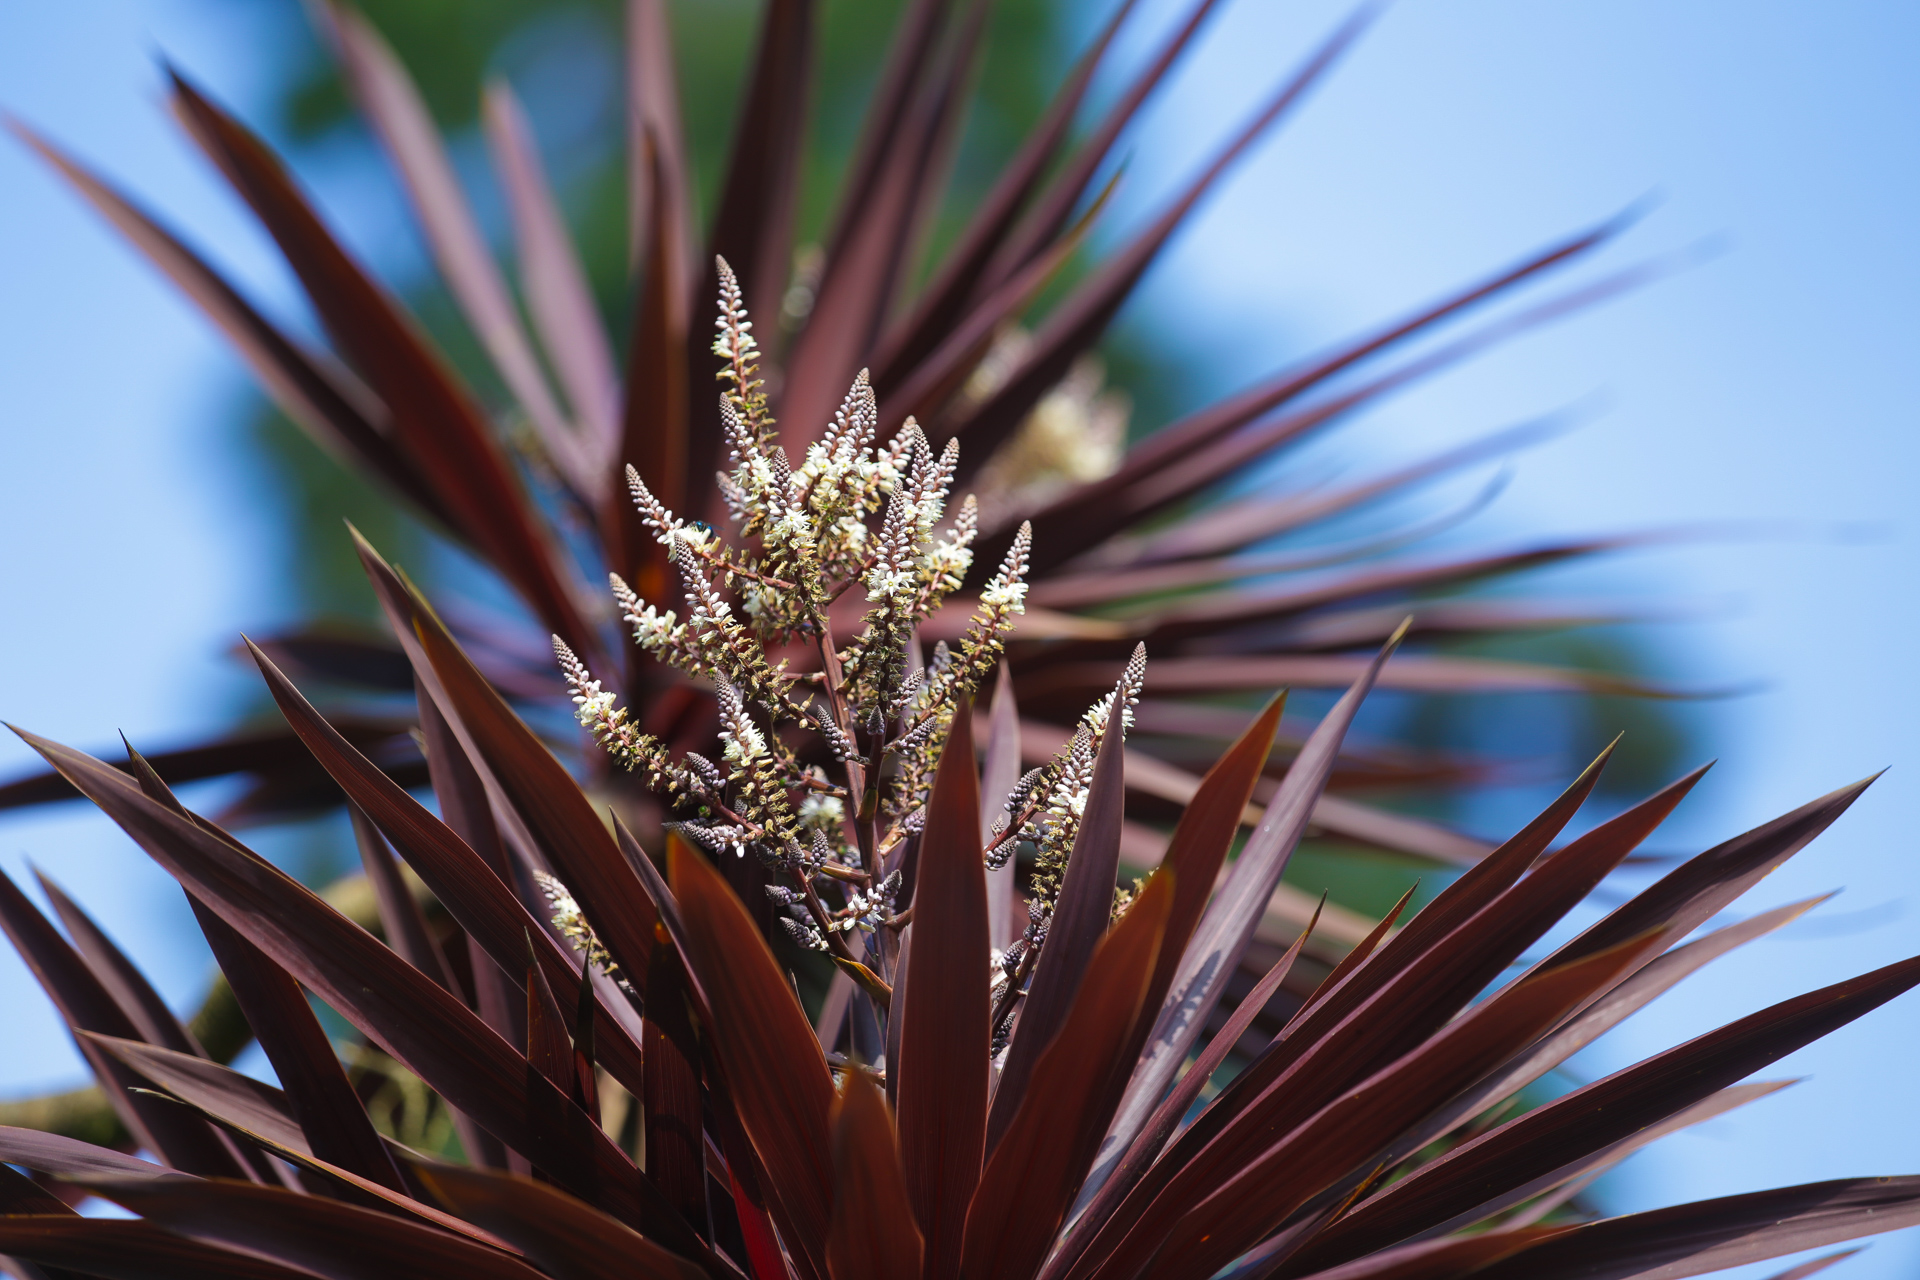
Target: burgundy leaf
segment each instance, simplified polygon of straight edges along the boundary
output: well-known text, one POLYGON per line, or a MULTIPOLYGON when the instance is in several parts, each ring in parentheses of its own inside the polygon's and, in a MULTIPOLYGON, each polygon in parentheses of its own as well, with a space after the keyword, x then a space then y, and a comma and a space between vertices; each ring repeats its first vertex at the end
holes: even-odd
POLYGON ((788 1246, 804 1254, 817 1273, 825 1274, 825 1234, 830 1215, 829 1189, 832 1183, 829 1126, 832 1086, 820 1047, 793 991, 748 914, 717 871, 678 838, 668 841, 669 880, 687 933, 686 960, 712 1009, 710 1035, 743 1129, 770 1176, 769 1195, 781 1206, 792 1233, 781 1232, 788 1246))
POLYGON ((46 1174, 83 1176, 101 1173, 132 1177, 181 1178, 191 1176, 171 1171, 162 1166, 137 1157, 58 1134, 0 1125, 0 1160, 46 1174))
MULTIPOLYGON (((979 830, 987 834, 1004 815, 1004 806, 1021 774, 1021 731, 1011 674, 1006 662, 1001 662, 991 706, 987 743, 984 755, 979 830)), ((1022 932, 1014 917, 1015 863, 1010 858, 997 870, 986 870, 989 943, 995 948, 1007 948, 1022 932)))
MULTIPOLYGON (((927 1280, 957 1280, 962 1234, 985 1154, 991 1029, 988 902, 978 817, 981 805, 972 738, 972 707, 964 697, 957 703, 928 801, 914 889, 914 943, 920 958, 897 991, 890 1016, 901 1022, 899 1056, 888 1060, 897 1100, 900 1156, 913 1213, 925 1238, 927 1280)), ((869 1107, 865 1100, 852 1098, 844 1087, 841 1111, 869 1107)), ((868 1125, 871 1116, 857 1116, 846 1123, 868 1125)))
POLYGON ((1351 1089, 1292 1132, 1243 1123, 1238 1128, 1272 1134, 1254 1158, 1224 1169, 1203 1160, 1188 1165, 1158 1196, 1122 1252, 1133 1258, 1147 1241, 1159 1241, 1165 1259, 1179 1261, 1167 1274, 1203 1278, 1260 1240, 1288 1214, 1408 1124, 1558 1021, 1662 941, 1657 933, 1507 987, 1391 1065, 1351 1089))
MULTIPOLYGON (((138 1079, 86 1041, 80 1032, 93 1031, 128 1039, 140 1038, 134 1023, 88 966, 4 873, 0 873, 0 925, 71 1031, 119 1118, 142 1144, 170 1166, 190 1173, 240 1178, 253 1176, 223 1137, 203 1121, 167 1103, 128 1092, 138 1079)), ((131 786, 116 772, 121 786, 131 786)))
MULTIPOLYGON (((627 576, 648 598, 659 598, 668 586, 665 552, 642 521, 628 493, 627 467, 635 468, 661 503, 676 511, 685 510, 694 476, 706 476, 706 452, 698 452, 700 471, 692 470, 697 450, 705 450, 705 435, 696 442, 691 431, 690 405, 710 398, 691 390, 712 387, 708 379, 692 377, 687 367, 689 342, 685 267, 677 252, 669 185, 657 175, 647 188, 653 196, 643 225, 642 258, 626 357, 620 441, 604 482, 603 542, 615 571, 627 576)), ((650 133, 640 158, 657 169, 661 165, 659 145, 650 133)))
POLYGON ((1150 1015, 1143 1003, 1173 900, 1172 874, 1155 872, 1126 913, 1099 941, 1058 1036, 1036 1066, 1019 1112, 988 1160, 967 1219, 961 1273, 971 1276, 1026 1277, 1037 1271, 1087 1169, 1108 1117, 1098 1104, 1108 1095, 1111 1078, 1127 1069, 1116 1057, 1138 1021, 1150 1015))
POLYGON ((265 224, 300 279, 333 339, 356 365, 391 412, 394 432, 461 529, 522 593, 545 623, 584 653, 598 652, 594 634, 584 623, 557 561, 557 549, 540 525, 478 409, 398 307, 339 246, 280 163, 258 139, 172 71, 174 101, 191 132, 265 224))
MULTIPOLYGON (((1162 864, 1174 872, 1174 897, 1163 945, 1147 992, 1147 1006, 1158 1013, 1208 901, 1249 799, 1270 755, 1286 699, 1284 692, 1276 696, 1212 767, 1188 801, 1162 864)), ((1102 1152, 1115 1161, 1129 1148, 1165 1086, 1128 1088, 1102 1152)), ((1146 1048, 1146 1036, 1124 1056, 1131 1062, 1146 1048)), ((1094 1183, 1104 1181, 1108 1166, 1095 1167, 1094 1183)), ((1151 1052, 1141 1064, 1153 1068, 1151 1052)), ((1158 1030, 1151 1022, 1144 1031, 1158 1030)))
MULTIPOLYGON (((810 111, 819 5, 816 0, 774 0, 764 8, 741 112, 735 123, 726 174, 710 240, 710 252, 726 259, 738 275, 750 311, 767 336, 774 333, 791 266, 791 246, 800 175, 800 163, 810 111)), ((689 346, 698 366, 694 386, 712 387, 710 342, 704 337, 689 346)), ((701 301, 716 295, 718 273, 709 273, 701 301)))
POLYGON ((1160 1003, 1146 1049, 1131 1078, 1121 1113, 1130 1120, 1115 1129, 1115 1143, 1125 1147, 1188 1055, 1222 993, 1226 977, 1235 970, 1323 790, 1349 725, 1399 641, 1397 636, 1388 643, 1316 729, 1295 760, 1259 826, 1234 863, 1226 881, 1207 908, 1182 954, 1172 982, 1160 1003))
MULTIPOLYGON (((324 719, 258 647, 249 646, 271 693, 296 733, 350 797, 356 811, 363 811, 388 837, 467 934, 485 951, 475 977, 523 972, 529 937, 550 984, 578 985, 578 970, 575 963, 500 878, 505 866, 490 866, 471 847, 357 751, 324 719)), ((434 757, 455 803, 445 811, 458 817, 501 855, 484 797, 459 742, 435 707, 422 717, 429 730, 430 767, 434 757)), ((639 1049, 617 1021, 603 1033, 601 1050, 615 1076, 636 1085, 644 1077, 639 1049)), ((521 1019, 499 1011, 487 1021, 497 1031, 519 1031, 521 1019)), ((437 965, 438 949, 423 937, 416 944, 429 949, 437 965)), ((438 967, 421 970, 447 986, 438 967)), ((520 983, 514 982, 513 999, 521 1000, 520 983)), ((422 699, 422 707, 433 707, 431 697, 422 699)))
POLYGON ((1920 1223, 1920 1177, 1904 1176, 1840 1180, 1769 1190, 1613 1218, 1577 1227, 1477 1273, 1476 1280, 1674 1280, 1920 1223))
POLYGON ((959 320, 990 259, 999 251, 1022 209, 1029 203, 1066 138, 1090 82, 1115 34, 1134 6, 1135 0, 1123 0, 1056 94, 1042 119, 1026 134, 1019 150, 1000 172, 989 192, 975 209, 956 246, 948 253, 908 314, 881 342, 874 358, 874 384, 884 401, 904 371, 927 357, 959 320))
POLYGON ((116 771, 76 751, 23 732, 21 736, 101 807, 194 896, 325 1000, 379 1045, 505 1142, 606 1207, 679 1250, 692 1236, 639 1171, 596 1129, 592 1168, 571 1167, 565 1136, 529 1123, 536 1106, 542 1115, 565 1114, 573 1105, 536 1076, 530 1080, 525 1059, 462 1005, 300 885, 228 837, 223 838, 141 794, 116 771))
POLYGON ((1309 89, 1363 29, 1368 13, 1364 10, 1334 33, 1152 224, 1111 257, 1053 313, 1034 337, 1032 349, 1000 388, 949 428, 952 434, 965 434, 969 450, 962 462, 962 475, 970 474, 1007 438, 1044 394, 1063 377, 1074 360, 1095 343, 1160 250, 1203 195, 1258 137, 1309 89))
POLYGON ((583 494, 592 495, 593 478, 570 425, 565 420, 522 324, 505 280, 474 217, 435 124, 412 79, 386 41, 361 13, 344 5, 328 3, 317 8, 334 35, 349 88, 399 174, 439 271, 502 380, 523 408, 558 470, 583 494))
POLYGON ((1094 953, 1111 920, 1119 856, 1120 829, 1124 810, 1124 725, 1112 718, 1100 744, 1084 807, 1040 958, 1019 1011, 1013 1041, 1000 1075, 987 1125, 988 1151, 996 1149, 1023 1103, 1028 1080, 1045 1050, 1060 1033, 1094 953))
POLYGON ((93 205, 188 295, 226 335, 279 406, 333 455, 347 462, 357 462, 391 489, 458 536, 465 532, 413 461, 388 436, 387 412, 370 391, 344 370, 302 348, 258 312, 212 267, 121 193, 17 121, 8 124, 23 141, 63 174, 93 205))
MULTIPOLYGON (((1097 1191, 1043 1274, 1050 1276, 1064 1273, 1076 1263, 1096 1226, 1105 1221, 1112 1208, 1137 1182, 1140 1175, 1156 1157, 1228 1055, 1281 987, 1310 936, 1325 902, 1324 894, 1314 916, 1276 963, 1240 1003, 1163 1100, 1157 1106, 1124 1151, 1115 1149, 1104 1165, 1096 1168, 1086 1184, 1089 1191, 1097 1191)), ((1111 1132, 1107 1142, 1116 1142, 1111 1132)))
POLYGON ((510 1242, 558 1280, 696 1280, 704 1274, 697 1266, 659 1247, 622 1223, 549 1186, 518 1177, 420 1160, 411 1168, 432 1193, 463 1218, 510 1242))
MULTIPOLYGON (((551 189, 528 122, 510 86, 503 79, 489 83, 482 105, 486 136, 506 194, 515 232, 522 289, 543 349, 570 401, 576 424, 585 431, 597 455, 610 455, 618 440, 618 388, 610 342, 578 254, 551 189)), ((600 495, 590 489, 583 496, 595 501, 600 495)))
MULTIPOLYGON (((827 1237, 826 1256, 830 1280, 908 1280, 922 1274, 923 1243, 902 1171, 901 1158, 885 1099, 863 1070, 856 1067, 843 1073, 831 1117, 834 1177, 833 1214, 827 1237)), ((957 1264, 943 1270, 957 1276, 957 1264)))
POLYGON ((1596 1153, 1700 1101, 1737 1080, 1849 1022, 1920 983, 1920 959, 1912 959, 1788 1000, 1586 1085, 1457 1148, 1375 1197, 1342 1222, 1324 1247, 1337 1251, 1341 1242, 1367 1241, 1366 1247, 1444 1223, 1512 1189, 1549 1175, 1577 1158, 1596 1153))
POLYGON ((308 1150, 316 1157, 359 1177, 398 1192, 405 1189, 399 1172, 346 1075, 332 1045, 303 992, 287 971, 200 901, 188 895, 197 920, 257 1040, 281 1082, 308 1150))
POLYGON ((292 1104, 281 1091, 218 1064, 136 1042, 91 1035, 93 1042, 147 1079, 215 1123, 286 1160, 363 1193, 366 1207, 379 1208, 389 1205, 440 1228, 464 1235, 496 1248, 503 1243, 430 1205, 414 1199, 399 1187, 364 1178, 316 1156, 294 1113, 292 1104))
POLYGON ((70 939, 92 973, 135 1026, 141 1039, 147 1043, 205 1058, 205 1050, 169 1008, 140 971, 85 912, 62 889, 36 868, 34 874, 70 939))
POLYGON ((104 1221, 74 1216, 38 1215, 0 1218, 0 1252, 50 1266, 67 1268, 116 1280, 175 1280, 188 1274, 198 1280, 312 1280, 314 1273, 192 1240, 143 1221, 104 1221))
POLYGON ((425 1280, 536 1280, 539 1273, 522 1261, 471 1239, 380 1212, 287 1190, 214 1180, 185 1184, 95 1176, 71 1181, 136 1212, 148 1222, 190 1237, 238 1249, 338 1280, 386 1280, 397 1273, 425 1280))

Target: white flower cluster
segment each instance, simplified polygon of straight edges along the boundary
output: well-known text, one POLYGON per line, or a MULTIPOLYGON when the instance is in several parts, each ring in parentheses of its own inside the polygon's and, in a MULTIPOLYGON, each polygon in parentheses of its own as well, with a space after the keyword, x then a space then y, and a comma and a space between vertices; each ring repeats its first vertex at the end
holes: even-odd
POLYGON ((959 449, 952 439, 937 449, 910 418, 888 443, 879 442, 880 413, 868 375, 861 371, 819 439, 808 444, 796 465, 778 438, 761 389, 756 343, 734 274, 722 262, 714 354, 722 360, 720 414, 730 459, 719 483, 733 520, 727 537, 671 511, 630 468, 628 485, 639 516, 679 578, 683 600, 670 609, 646 600, 618 575, 610 577, 616 606, 642 652, 713 688, 718 710, 718 753, 679 755, 630 727, 616 701, 571 653, 558 649, 582 721, 622 764, 641 770, 674 808, 676 830, 714 852, 752 853, 792 877, 787 924, 796 942, 851 958, 845 939, 888 918, 878 865, 889 849, 914 831, 953 710, 994 668, 1023 605, 1030 533, 1023 527, 983 592, 960 642, 936 646, 929 662, 918 655, 917 628, 963 586, 973 567, 979 508, 969 495, 948 514, 959 449), (855 615, 863 622, 842 640, 833 633, 855 615))

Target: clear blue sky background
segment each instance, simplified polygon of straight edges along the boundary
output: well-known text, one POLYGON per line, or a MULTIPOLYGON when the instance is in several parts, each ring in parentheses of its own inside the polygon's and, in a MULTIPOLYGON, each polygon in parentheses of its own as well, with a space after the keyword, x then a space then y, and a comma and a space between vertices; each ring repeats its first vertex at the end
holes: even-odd
MULTIPOLYGON (((1712 605, 1705 618, 1656 632, 1671 671, 1700 685, 1761 684, 1706 716, 1720 764, 1660 838, 1666 847, 1702 847, 1885 765, 1893 769, 1833 831, 1749 897, 1756 908, 1845 887, 1820 916, 1746 949, 1662 1000, 1586 1058, 1596 1075, 1775 1000, 1917 952, 1912 882, 1920 793, 1912 635, 1920 555, 1913 514, 1919 408, 1920 7, 1882 2, 1402 0, 1278 140, 1251 157, 1154 275, 1144 305, 1237 378, 1373 322, 1657 189, 1664 201, 1607 259, 1617 265, 1714 237, 1729 247, 1709 264, 1502 352, 1368 416, 1342 448, 1357 464, 1429 450, 1602 391, 1609 409, 1579 432, 1531 452, 1479 539, 1600 532, 1707 519, 1792 521, 1795 536, 1657 552, 1567 584, 1658 606, 1712 605)), ((270 531, 229 448, 237 366, 176 297, 17 148, 0 144, 0 387, 6 388, 0 578, 0 716, 69 741, 169 743, 222 722, 241 685, 221 651, 284 605, 263 577, 270 531)), ((0 7, 0 105, 41 125, 145 194, 278 301, 290 295, 261 243, 162 118, 152 53, 164 48, 236 103, 254 102, 265 73, 248 7, 175 0, 0 7)), ((1920 1104, 1907 1082, 1920 1039, 1920 997, 1907 997, 1765 1073, 1810 1080, 1635 1159, 1607 1193, 1623 1209, 1822 1177, 1920 1171, 1920 1104)), ((1136 142, 1121 214, 1140 213, 1340 14, 1332 2, 1236 0, 1136 142)), ((197 997, 204 961, 171 945, 186 925, 177 892, 101 820, 75 809, 0 823, 0 864, 17 874, 31 857, 64 879, 185 1003, 197 997)), ((0 960, 0 1002, 9 1030, 0 1094, 76 1080, 77 1067, 43 1001, 11 956, 0 960)), ((1842 1275, 1912 1275, 1920 1241, 1887 1237, 1842 1275)), ((25 752, 0 742, 0 772, 26 766, 25 752)))

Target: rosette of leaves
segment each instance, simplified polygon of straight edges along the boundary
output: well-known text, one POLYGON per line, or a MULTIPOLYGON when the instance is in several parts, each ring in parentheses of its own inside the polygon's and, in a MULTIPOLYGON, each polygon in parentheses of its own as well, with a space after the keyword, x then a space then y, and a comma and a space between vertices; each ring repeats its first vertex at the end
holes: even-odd
MULTIPOLYGON (((180 883, 280 1084, 221 1067, 73 899, 46 884, 62 929, 0 877, 0 924, 42 982, 143 1156, 33 1130, 0 1127, 0 1253, 27 1276, 513 1278, 1206 1280, 1207 1276, 1571 1280, 1682 1277, 1920 1223, 1920 1176, 1846 1178, 1589 1221, 1572 1196, 1644 1143, 1782 1088, 1747 1076, 1920 983, 1920 957, 1794 997, 1527 1109, 1522 1090, 1679 980, 1813 906, 1800 902, 1694 934, 1832 823, 1868 785, 1851 784, 1687 860, 1544 956, 1538 945, 1688 794, 1699 770, 1562 843, 1607 762, 1604 754, 1542 813, 1416 912, 1397 909, 1329 970, 1307 962, 1311 923, 1224 1018, 1224 995, 1324 789, 1356 712, 1392 665, 1393 637, 1311 733, 1236 857, 1229 857, 1280 723, 1276 697, 1200 780, 1153 875, 1117 902, 1128 703, 1154 671, 1132 664, 1046 778, 1007 783, 1009 739, 991 730, 977 761, 968 651, 882 662, 891 589, 839 646, 870 655, 842 684, 822 678, 811 705, 769 653, 817 625, 834 573, 729 631, 722 613, 664 625, 689 665, 733 672, 716 760, 654 750, 571 660, 580 710, 616 756, 651 774, 686 824, 653 849, 611 820, 499 694, 420 594, 364 543, 361 554, 416 681, 437 817, 323 717, 261 648, 251 650, 292 735, 351 800, 384 942, 187 807, 138 753, 116 766, 21 730, 24 739, 180 883), (723 867, 765 864, 851 976, 813 1023, 723 867), (993 920, 1017 900, 993 871, 996 812, 1029 824, 1045 791, 1071 819, 1056 885, 1020 941, 996 955, 993 920), (911 724, 937 706, 947 727, 926 737, 925 769, 873 770, 877 755, 911 756, 911 724), (843 782, 788 763, 809 722, 843 782), (342 1017, 365 1043, 345 1065, 311 1002, 342 1017), (833 820, 799 816, 821 780, 846 789, 833 820), (80 1216, 86 1197, 110 1199, 132 1218, 80 1216)), ((778 559, 700 533, 678 541, 673 563, 694 584, 720 556, 764 585, 778 559)), ((912 427, 892 438, 890 494, 938 492, 942 465, 912 427)), ((747 503, 767 441, 735 434, 747 503)), ((804 492, 806 468, 774 465, 774 492, 804 492)), ((946 539, 917 532, 920 585, 946 539)), ((672 542, 684 527, 657 514, 653 531, 672 542)), ((835 557, 820 530, 805 557, 835 557)))
MULTIPOLYGON (((346 250, 280 159, 181 72, 171 72, 175 114, 269 232, 307 295, 329 346, 318 350, 260 309, 188 241, 43 136, 15 128, 222 328, 282 409, 336 457, 499 575, 535 626, 449 608, 447 618, 499 689, 524 705, 564 706, 564 691, 538 657, 555 632, 627 706, 637 729, 683 749, 709 734, 719 707, 658 654, 630 642, 601 588, 610 570, 650 601, 679 592, 672 552, 628 501, 630 467, 661 505, 694 528, 720 524, 729 504, 719 392, 781 421, 794 466, 834 429, 835 407, 861 369, 877 398, 881 439, 914 417, 933 460, 960 440, 953 480, 981 497, 970 563, 919 627, 922 644, 960 644, 979 593, 1030 523, 1026 610, 1005 648, 1029 765, 1045 762, 1144 641, 1156 656, 1157 694, 1137 711, 1160 759, 1130 778, 1130 848, 1150 859, 1203 764, 1241 729, 1266 688, 1342 688, 1418 600, 1409 651, 1387 681, 1411 692, 1647 693, 1647 686, 1614 674, 1456 655, 1449 643, 1595 620, 1590 608, 1460 597, 1488 579, 1617 547, 1621 539, 1578 539, 1461 557, 1413 550, 1436 523, 1292 551, 1272 547, 1386 496, 1513 449, 1540 433, 1526 426, 1344 488, 1285 481, 1248 495, 1234 482, 1395 391, 1512 334, 1613 294, 1645 272, 1607 276, 1477 323, 1473 317, 1607 243, 1620 220, 1577 234, 1121 447, 1087 364, 1115 314, 1199 201, 1308 94, 1371 20, 1370 7, 1336 30, 1140 229, 1099 255, 1089 248, 1119 143, 1217 7, 1195 0, 1096 113, 1088 93, 1135 8, 1119 4, 974 207, 954 210, 944 196, 986 43, 987 0, 907 0, 819 243, 796 246, 796 212, 821 35, 818 0, 768 0, 710 217, 698 217, 664 0, 627 4, 629 305, 618 326, 601 316, 520 104, 504 81, 486 88, 482 133, 512 223, 511 272, 488 242, 413 80, 370 21, 349 7, 314 6, 352 95, 396 168, 442 278, 488 368, 471 386, 397 299, 346 250), (732 353, 716 360, 705 314, 725 260, 737 277, 736 305, 757 319, 762 372, 741 383, 732 353)), ((241 772, 254 784, 224 815, 237 823, 337 806, 339 793, 286 736, 267 731, 154 755, 152 765, 170 783, 241 772)), ((388 639, 315 630, 262 638, 277 660, 331 688, 411 694, 406 664, 388 639)), ((1339 795, 1321 803, 1315 826, 1344 840, 1465 866, 1487 852, 1485 843, 1339 795)), ((1478 766, 1408 750, 1348 748, 1336 785, 1471 786, 1478 766)), ((407 786, 427 779, 411 716, 370 714, 362 701, 341 729, 407 786)), ((0 789, 0 805, 72 795, 46 774, 0 789)), ((1271 789, 1300 743, 1290 725, 1261 788, 1271 789)), ((836 603, 857 615, 867 583, 836 603)))

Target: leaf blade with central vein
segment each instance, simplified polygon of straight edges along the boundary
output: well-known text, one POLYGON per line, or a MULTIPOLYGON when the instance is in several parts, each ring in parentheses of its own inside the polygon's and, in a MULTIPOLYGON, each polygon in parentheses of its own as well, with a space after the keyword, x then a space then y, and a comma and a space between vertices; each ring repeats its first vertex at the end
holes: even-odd
POLYGON ((928 1280, 956 1278, 966 1215, 984 1160, 990 1061, 989 918, 979 821, 980 802, 973 747, 971 706, 962 698, 935 774, 916 870, 913 931, 916 960, 896 997, 894 1015, 902 1020, 895 1086, 901 1158, 912 1205, 924 1237, 928 1280))

